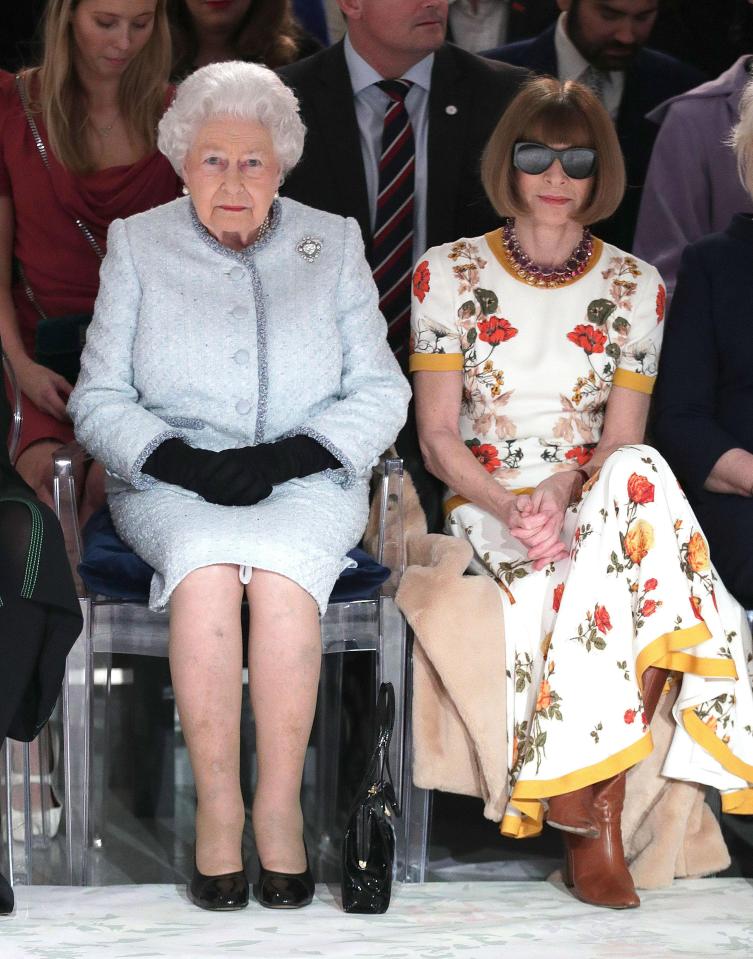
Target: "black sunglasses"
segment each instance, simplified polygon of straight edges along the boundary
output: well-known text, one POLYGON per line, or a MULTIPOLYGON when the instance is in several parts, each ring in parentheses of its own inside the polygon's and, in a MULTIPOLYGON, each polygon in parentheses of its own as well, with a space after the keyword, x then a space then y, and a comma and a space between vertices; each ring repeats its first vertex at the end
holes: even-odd
POLYGON ((597 154, 595 149, 582 147, 570 147, 558 150, 538 143, 520 141, 515 143, 513 153, 513 165, 518 169, 527 174, 536 175, 543 173, 552 165, 555 159, 559 159, 564 173, 572 179, 585 179, 591 177, 596 169, 597 161, 597 154))

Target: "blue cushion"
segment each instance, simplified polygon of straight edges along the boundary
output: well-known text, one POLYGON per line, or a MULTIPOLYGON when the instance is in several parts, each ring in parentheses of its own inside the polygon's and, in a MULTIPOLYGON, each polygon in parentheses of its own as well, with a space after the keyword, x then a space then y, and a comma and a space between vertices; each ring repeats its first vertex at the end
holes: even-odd
MULTIPOLYGON (((122 600, 147 602, 153 570, 120 540, 111 521, 109 510, 105 507, 92 516, 83 529, 83 560, 79 566, 79 574, 90 592, 122 600)), ((335 585, 330 598, 331 602, 351 602, 370 598, 373 594, 389 576, 389 569, 381 565, 360 549, 353 549, 348 555, 357 562, 357 566, 343 571, 335 585)))

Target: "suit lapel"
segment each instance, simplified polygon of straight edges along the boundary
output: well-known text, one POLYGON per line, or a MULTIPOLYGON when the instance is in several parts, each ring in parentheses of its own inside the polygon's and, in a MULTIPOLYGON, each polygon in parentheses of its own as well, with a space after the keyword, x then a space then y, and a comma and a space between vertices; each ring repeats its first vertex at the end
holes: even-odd
POLYGON ((428 165, 427 210, 427 246, 440 244, 452 234, 455 221, 464 142, 471 112, 467 82, 458 69, 450 47, 443 46, 436 53, 432 71, 429 101, 429 124, 427 149, 428 165))
POLYGON ((332 187, 337 200, 337 207, 347 215, 354 216, 358 221, 364 238, 370 238, 371 230, 366 183, 357 120, 355 112, 353 91, 341 41, 329 50, 321 72, 321 83, 314 104, 317 117, 317 131, 332 177, 332 187))

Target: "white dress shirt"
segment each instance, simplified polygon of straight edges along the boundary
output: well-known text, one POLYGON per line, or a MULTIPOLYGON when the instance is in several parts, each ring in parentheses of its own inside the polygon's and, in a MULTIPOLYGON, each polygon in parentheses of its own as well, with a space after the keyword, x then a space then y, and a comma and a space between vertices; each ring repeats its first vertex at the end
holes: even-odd
MULTIPOLYGON (((367 188, 372 234, 375 226, 379 176, 378 169, 385 113, 390 100, 387 94, 373 85, 385 79, 356 52, 347 34, 344 43, 344 53, 354 93, 356 113, 367 188)), ((412 81, 413 85, 406 97, 405 103, 413 130, 415 147, 413 256, 415 261, 426 251, 426 222, 428 171, 427 167, 428 113, 430 83, 434 57, 433 52, 403 74, 402 79, 412 81)))
POLYGON ((472 0, 451 0, 449 11, 449 24, 451 28, 453 42, 469 52, 476 53, 495 48, 505 43, 508 33, 510 0, 475 0, 475 10, 472 0))
MULTIPOLYGON (((566 31, 566 19, 567 15, 564 11, 558 18, 555 34, 555 45, 558 69, 558 77, 561 81, 572 80, 584 82, 583 76, 590 66, 589 62, 585 59, 569 37, 566 31)), ((624 89, 624 71, 603 71, 604 85, 602 99, 603 104, 614 121, 617 117, 624 89)))

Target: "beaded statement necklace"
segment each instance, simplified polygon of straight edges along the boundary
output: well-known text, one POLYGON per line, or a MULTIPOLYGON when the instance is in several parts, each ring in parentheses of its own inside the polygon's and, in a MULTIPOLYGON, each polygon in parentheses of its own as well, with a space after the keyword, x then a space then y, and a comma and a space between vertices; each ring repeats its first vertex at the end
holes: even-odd
POLYGON ((528 284, 536 287, 553 288, 565 285, 585 272, 593 253, 593 239, 589 229, 584 227, 581 239, 562 266, 543 267, 534 263, 521 248, 517 237, 513 219, 507 219, 502 229, 502 241, 506 256, 512 269, 519 278, 528 284))

